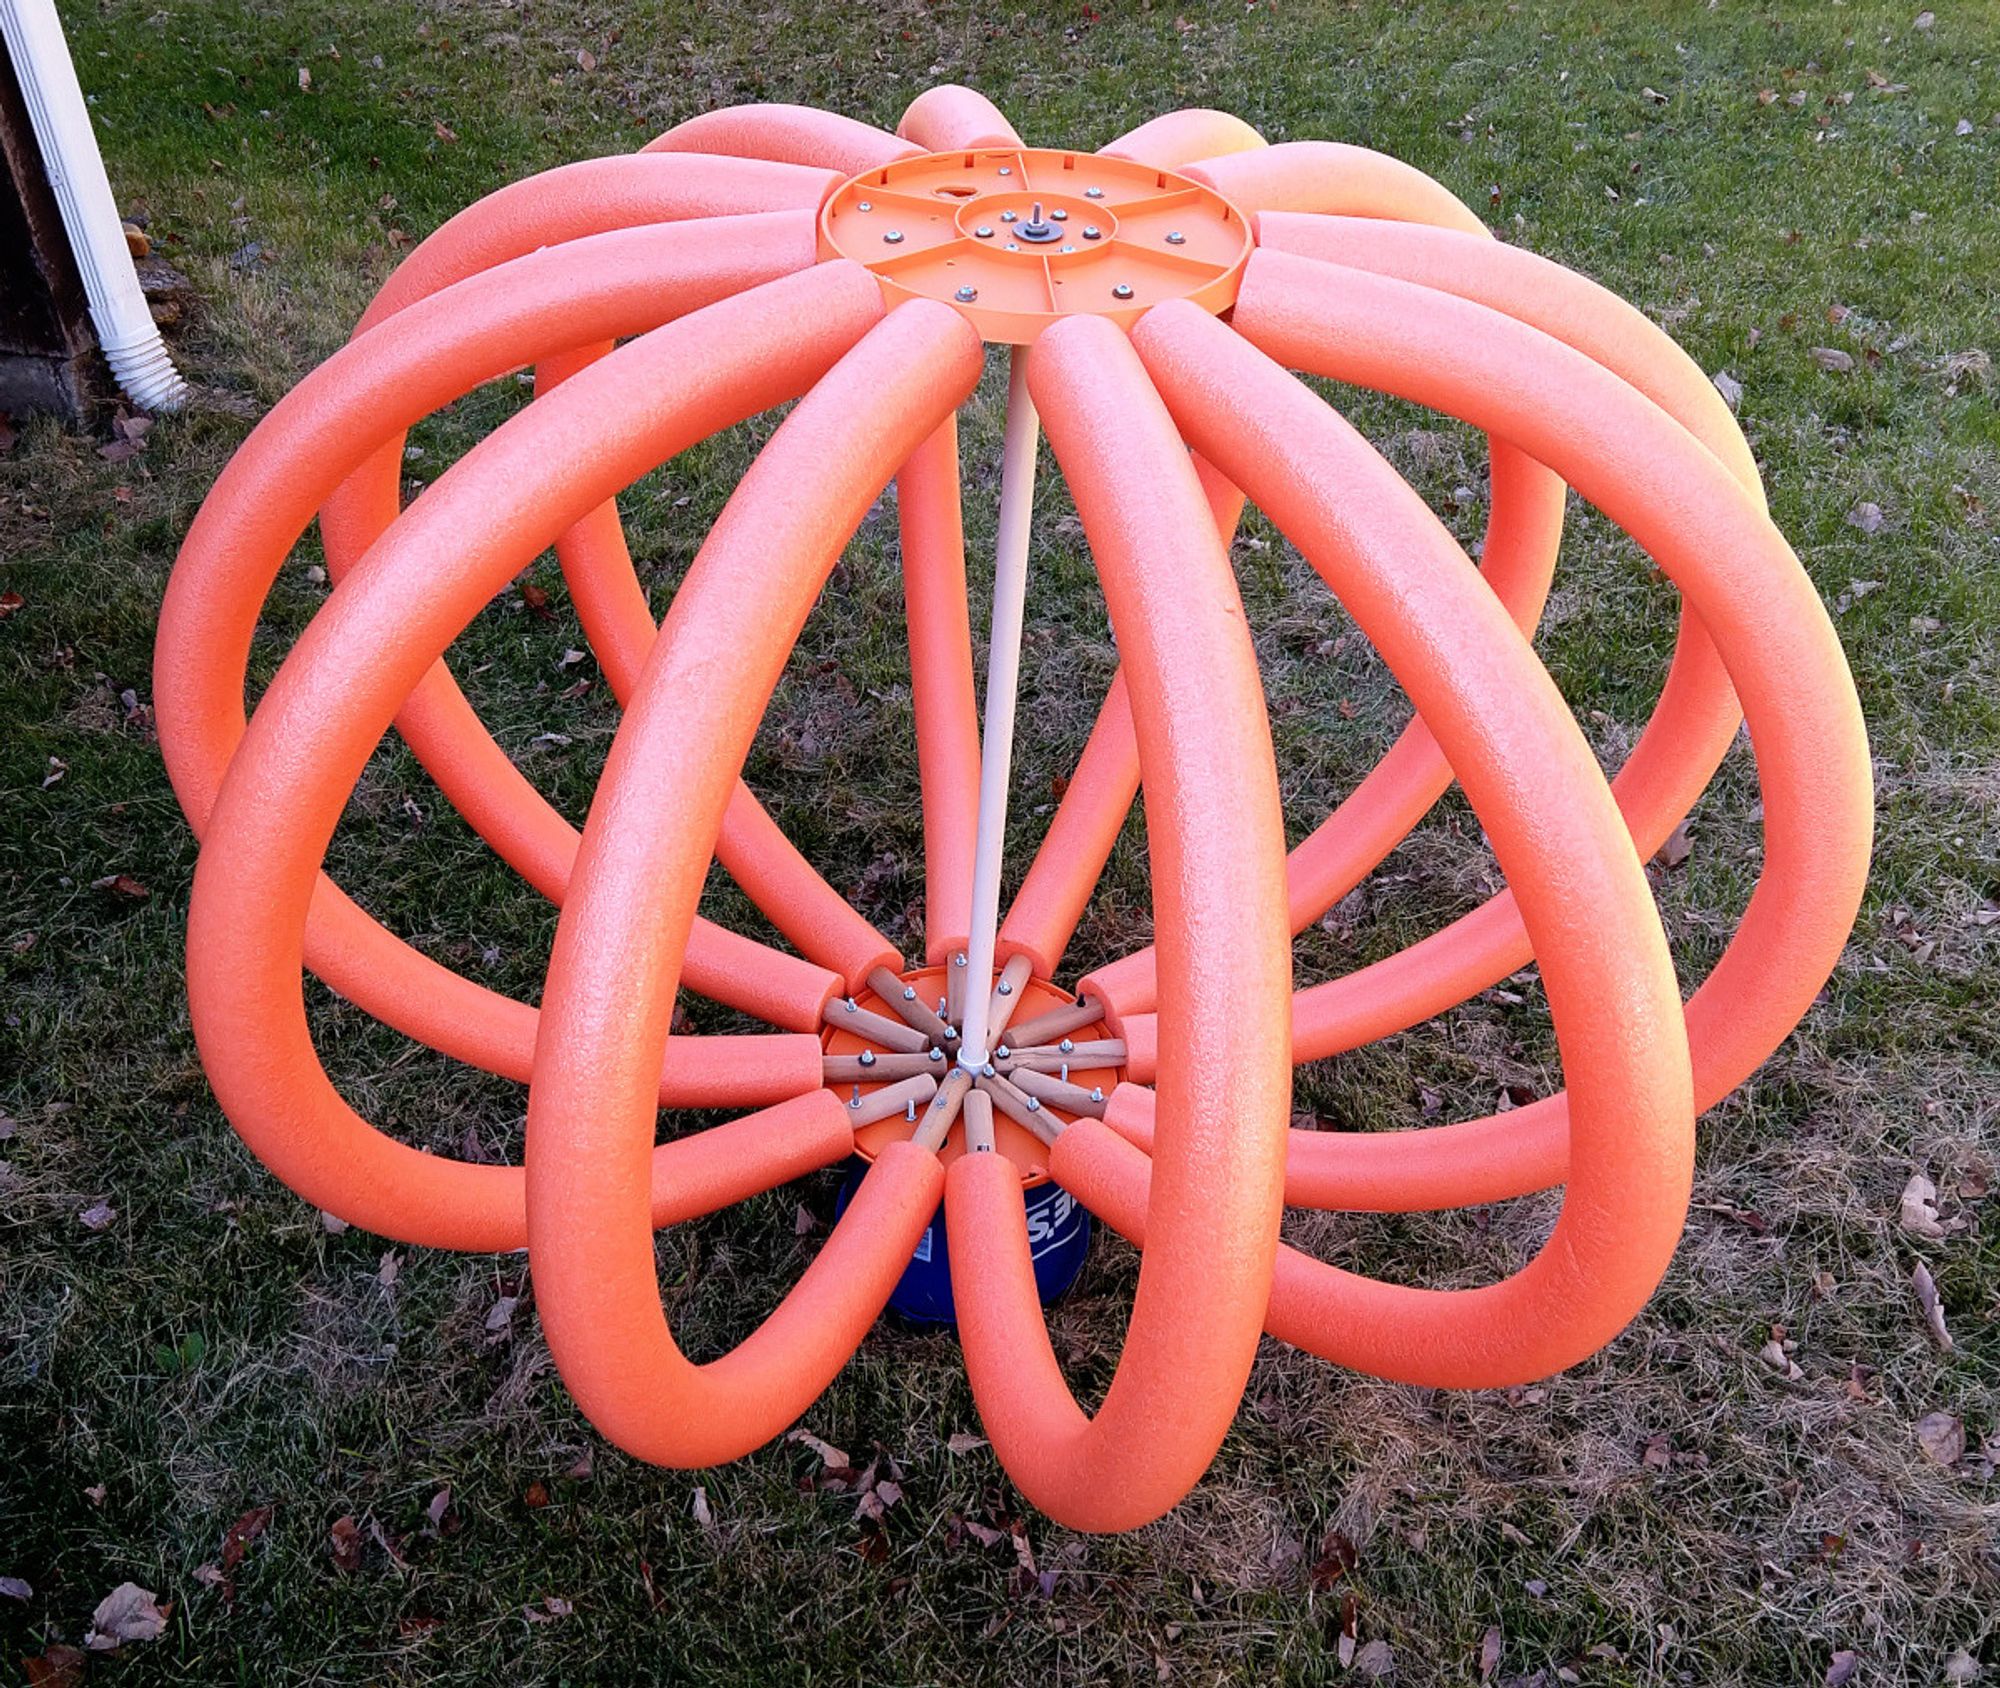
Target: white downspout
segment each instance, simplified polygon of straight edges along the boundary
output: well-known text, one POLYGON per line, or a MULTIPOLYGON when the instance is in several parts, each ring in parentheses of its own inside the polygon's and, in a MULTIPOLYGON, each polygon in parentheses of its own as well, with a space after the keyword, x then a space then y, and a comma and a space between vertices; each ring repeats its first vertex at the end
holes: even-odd
POLYGON ((86 293, 92 324, 112 373, 131 402, 146 411, 176 411, 186 403, 187 388, 163 342, 140 287, 75 70, 53 0, 0 0, 0 24, 86 293))

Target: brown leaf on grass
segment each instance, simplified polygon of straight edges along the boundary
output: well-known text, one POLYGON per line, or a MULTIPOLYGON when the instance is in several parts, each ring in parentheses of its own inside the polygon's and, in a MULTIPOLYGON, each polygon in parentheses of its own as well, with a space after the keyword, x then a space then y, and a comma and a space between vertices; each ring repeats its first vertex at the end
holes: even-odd
POLYGON ((1941 1350, 1951 1352, 1955 1345, 1947 1328, 1936 1284, 1927 1266, 1920 1262, 1914 1268, 1912 1275, 1913 1288, 1928 1329, 1941 1350))
POLYGON ((504 1336, 510 1329, 512 1321, 519 1304, 519 1298, 515 1296, 501 1296, 493 1303, 484 1320, 484 1330, 496 1336, 504 1336))
POLYGON ((580 49, 576 56, 576 61, 579 67, 587 73, 594 72, 597 67, 597 60, 594 54, 587 49, 580 49))
POLYGON ((1362 1675, 1371 1679, 1385 1679, 1393 1673, 1395 1666, 1393 1651, 1387 1642, 1378 1638, 1361 1646, 1354 1656, 1353 1667, 1362 1675))
POLYGON ((1337 1529, 1329 1529, 1322 1540, 1319 1556, 1311 1568, 1310 1577, 1311 1585, 1315 1591, 1326 1592, 1357 1567, 1359 1558, 1358 1547, 1345 1533, 1337 1529))
POLYGON ((32 1587, 25 1579, 13 1576, 0 1576, 0 1596, 25 1602, 32 1597, 32 1587))
POLYGON ((1926 1414, 1916 1425, 1917 1439, 1925 1454, 1938 1464, 1949 1467, 1957 1464, 1965 1455, 1966 1435, 1963 1423, 1956 1415, 1939 1410, 1926 1414))
POLYGON ((594 1460, 591 1451, 587 1449, 563 1473, 564 1478, 580 1481, 590 1480, 594 1471, 594 1460))
POLYGON ((1873 534, 1883 526, 1884 514, 1879 505, 1871 501, 1859 501, 1850 510, 1844 519, 1847 524, 1856 528, 1865 534, 1873 534))
POLYGON ((1743 383, 1729 372, 1724 370, 1713 373, 1711 380, 1729 408, 1733 413, 1739 409, 1744 393, 1743 383))
POLYGON ((77 1221, 89 1231, 100 1232, 109 1228, 116 1218, 116 1210, 107 1202, 100 1200, 78 1213, 77 1221))
POLYGON ((961 1456, 989 1446, 988 1440, 966 1432, 958 1432, 949 1437, 946 1444, 947 1451, 955 1456, 961 1456))
POLYGON ((1768 1367, 1789 1381, 1795 1381, 1803 1377, 1802 1369, 1793 1361, 1784 1342, 1774 1336, 1759 1352, 1758 1358, 1768 1367))
POLYGON ((546 1597, 538 1604, 530 1604, 522 1608, 523 1617, 530 1623, 541 1624, 554 1622, 571 1615, 574 1609, 572 1603, 559 1597, 546 1597))
POLYGON ((335 1236, 343 1234, 350 1229, 349 1223, 339 1216, 327 1210, 321 1209, 319 1215, 322 1230, 328 1235, 335 1236))
POLYGON ((440 119, 433 119, 433 131, 439 140, 448 144, 456 143, 459 137, 456 132, 440 119))
POLYGON ((1901 1195, 1899 1205, 1899 1222, 1904 1230, 1926 1238, 1942 1238, 1947 1234, 1938 1219, 1937 1206, 1938 1193, 1934 1182, 1921 1172, 1912 1176, 1901 1195))
POLYGON ((83 1681, 87 1661, 84 1653, 75 1647, 57 1643, 49 1646, 41 1656, 24 1658, 22 1662, 28 1688, 79 1688, 83 1681))
POLYGON ((223 1536, 220 1557, 220 1568, 225 1574, 233 1571, 242 1563, 249 1545, 263 1535, 274 1517, 274 1507, 268 1504, 249 1509, 227 1528, 223 1536))
POLYGON ((809 1448, 819 1456, 825 1468, 851 1468, 852 1460, 846 1452, 818 1437, 801 1427, 788 1432, 786 1440, 809 1448))
POLYGON ((523 1503, 529 1510, 539 1510, 547 1507, 550 1503, 550 1495, 545 1483, 536 1479, 530 1483, 523 1494, 523 1503))
POLYGON ((691 1512, 696 1524, 705 1529, 713 1527, 714 1519, 704 1486, 696 1486, 692 1493, 691 1512))
POLYGON ((0 593, 0 620, 6 619, 24 607, 27 600, 17 591, 9 590, 0 593))
POLYGON ((336 1520, 329 1529, 330 1555, 336 1569, 345 1572, 354 1572, 360 1568, 363 1545, 362 1532, 353 1515, 346 1515, 336 1520))
POLYGON ((1843 1688, 1854 1679, 1859 1665, 1858 1654, 1851 1650, 1842 1649, 1833 1653, 1824 1677, 1825 1688, 1843 1688))
POLYGON ((121 1583, 96 1606, 84 1645, 88 1651, 114 1651, 125 1642, 142 1642, 157 1639, 164 1631, 172 1606, 161 1607, 152 1592, 132 1582, 121 1583))
POLYGON ((520 585, 520 595, 525 606, 538 620, 553 620, 549 597, 546 591, 534 582, 523 580, 520 585))
POLYGON ((1478 1661, 1478 1678, 1483 1682, 1491 1679, 1499 1665, 1503 1650, 1503 1632, 1498 1626, 1491 1626, 1485 1631, 1480 1647, 1478 1661))
POLYGON ((94 1507, 102 1507, 108 1496, 108 1489, 106 1485, 100 1483, 87 1486, 83 1491, 94 1507))
POLYGON ((1654 856, 1650 865, 1663 871, 1671 871, 1684 865, 1691 855, 1692 844, 1687 825, 1684 821, 1673 829, 1654 856))
POLYGON ((452 1506, 452 1489, 447 1485, 439 1489, 432 1497, 426 1508, 426 1517, 429 1528, 440 1537, 449 1537, 458 1534, 463 1527, 463 1516, 452 1506))
POLYGON ((150 897, 150 891, 144 884, 129 874, 117 873, 91 881, 91 889, 109 892, 121 898, 132 901, 144 901, 150 897))
POLYGON ((1854 360, 1850 353, 1836 348, 1814 347, 1809 349, 1809 355, 1817 366, 1824 372, 1839 373, 1851 372, 1854 367, 1854 360))

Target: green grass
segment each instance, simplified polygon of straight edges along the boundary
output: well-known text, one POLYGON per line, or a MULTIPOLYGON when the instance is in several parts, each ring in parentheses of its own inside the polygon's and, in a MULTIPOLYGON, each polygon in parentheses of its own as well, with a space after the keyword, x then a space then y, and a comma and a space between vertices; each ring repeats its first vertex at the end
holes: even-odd
MULTIPOLYGON (((174 1602, 166 1634, 91 1667, 115 1681, 1320 1682, 1341 1678, 1341 1626, 1392 1649, 1397 1682, 1472 1682, 1488 1628, 1498 1628, 1501 1681, 1815 1683, 1849 1649, 1865 1683, 1955 1681, 1953 1655, 1999 1668, 2000 1224, 1981 1192, 1996 1159, 1996 827, 2000 798, 2000 429, 1989 371, 2000 295, 2000 14, 1961 0, 1920 31, 1907 5, 1082 5, 981 14, 951 0, 852 8, 608 7, 106 2, 65 11, 117 189, 205 300, 176 351, 211 399, 124 463, 41 421, 0 462, 0 585, 25 600, 0 628, 0 1568, 34 1592, 0 1604, 0 1678, 85 1632, 98 1599, 129 1579, 174 1602), (336 346, 406 244, 507 179, 624 148, 701 109, 754 98, 819 104, 888 125, 925 85, 979 85, 1034 139, 1095 146, 1153 112, 1196 103, 1236 110, 1272 137, 1364 141, 1431 171, 1516 241, 1598 277, 1664 322, 1706 369, 1733 372, 1778 521, 1838 616, 1874 736, 1881 824, 1871 894, 1824 1001, 1748 1087, 1705 1120, 1688 1236, 1655 1303, 1604 1355, 1534 1390, 1464 1396, 1378 1385, 1268 1343, 1214 1470, 1168 1520, 1124 1538, 1079 1538, 1028 1512, 986 1450, 947 1451, 976 1421, 954 1339, 882 1326, 804 1422, 860 1459, 894 1458, 905 1494, 874 1533, 793 1444, 702 1475, 654 1471, 599 1445, 556 1379, 531 1314, 483 1328, 523 1264, 402 1249, 322 1223, 249 1158, 209 1097, 187 1025, 180 948, 195 851, 163 776, 147 710, 152 624, 176 545, 246 422, 336 346), (1898 1192, 1922 1169, 1962 1227, 1927 1243, 1897 1226, 1898 1192), (1914 1425, 1935 1409, 1964 1419, 1969 1456, 1949 1470, 1924 1455, 1914 1425), (234 1519, 273 1508, 225 1592, 202 1581, 234 1519), (1930 1343, 1909 1286, 1919 1260, 1935 1275, 1957 1349, 1930 1343), (971 1531, 1018 1520, 1052 1590, 971 1531), (328 1532, 351 1516, 365 1533, 358 1569, 336 1566, 328 1532), (1757 1358, 1776 1324, 1796 1343, 1790 1381, 1757 1358), (1355 1544, 1353 1569, 1329 1583, 1331 1530, 1355 1544), (121 872, 150 888, 137 903, 91 886, 121 872), (1845 519, 1865 499, 1886 514, 1873 535, 1845 519), (1820 371, 1817 346, 1849 351, 1852 374, 1820 371)), ((902 943, 916 942, 922 860, 891 520, 864 523, 774 702, 749 774, 789 831, 902 943)), ((501 990, 535 995, 553 923, 391 746, 372 765, 328 865, 419 946, 501 990)), ((1236 560, 1267 675, 1290 824, 1302 831, 1351 786, 1402 721, 1399 695, 1340 611, 1255 518, 1236 560)), ((1675 601, 1609 523, 1578 512, 1539 649, 1607 756, 1637 735, 1669 651, 1675 601)), ((1298 1105, 1360 1127, 1407 1123, 1427 1090, 1453 1118, 1557 1072, 1533 983, 1301 1076, 1298 1105)), ((474 701, 539 784, 580 821, 616 716, 601 694, 561 698, 574 618, 546 559, 553 622, 497 599, 460 647, 474 701)), ((1061 488, 1044 488, 1012 859, 1024 863, 1110 669, 1100 600, 1061 488)), ((750 1329, 818 1246, 793 1215, 831 1215, 829 1177, 663 1238, 660 1269, 678 1335, 707 1356, 750 1329)), ((314 987, 313 1012, 330 1073, 360 1109, 418 1143, 518 1154, 522 1093, 412 1049, 314 987)), ((1472 905, 1492 870, 1455 799, 1299 950, 1302 979, 1360 965, 1472 905)), ((1475 1282, 1525 1258, 1552 1211, 1543 1199, 1471 1216, 1293 1216, 1296 1238, 1346 1265, 1432 1282, 1475 1282)), ((1693 858, 1662 895, 1676 958, 1697 977, 1731 932, 1755 864, 1755 780, 1739 751, 1695 815, 1693 858)), ((635 554, 661 605, 766 426, 738 431, 652 476, 625 501, 635 554)), ((1339 401, 1469 540, 1484 514, 1483 446, 1461 428, 1346 392, 1339 401)), ((1051 1318, 1058 1352, 1087 1401, 1115 1366, 1135 1259, 1104 1245, 1051 1318)), ((1114 954, 1147 930, 1143 839, 1134 821, 1075 955, 1114 954)), ((410 473, 426 481, 523 400, 503 383, 423 426, 410 473)), ((309 540, 272 597, 253 665, 260 686, 323 597, 309 540)), ((988 548, 1000 394, 990 380, 966 422, 970 535, 988 548)), ((712 912, 757 929, 721 884, 712 912)))

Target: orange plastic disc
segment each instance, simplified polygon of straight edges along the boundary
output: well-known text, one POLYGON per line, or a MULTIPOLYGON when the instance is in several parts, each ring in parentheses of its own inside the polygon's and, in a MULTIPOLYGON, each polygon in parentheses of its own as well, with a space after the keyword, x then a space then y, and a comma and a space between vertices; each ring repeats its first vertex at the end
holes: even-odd
POLYGON ((1064 314, 1104 315, 1129 328, 1147 309, 1171 299, 1186 299, 1217 315, 1232 305, 1252 242, 1251 225, 1222 194, 1173 172, 1105 155, 1048 149, 996 148, 925 154, 872 168, 852 178, 829 197, 820 213, 821 256, 853 258, 876 275, 891 306, 912 298, 936 299, 960 309, 989 343, 1027 344, 1064 314))
MULTIPOLYGON (((1048 1150, 1036 1137, 996 1110, 993 1123, 997 1151, 1017 1164, 1025 1186, 1032 1187, 1048 1180, 1048 1150)), ((1044 978, 1033 977, 1024 985, 1015 1018, 1019 1022, 1074 1003, 1074 995, 1044 978)), ((910 1138, 916 1126, 899 1116, 860 1127, 855 1133, 855 1152, 872 1162, 889 1143, 910 1138)), ((1123 1067, 1079 1065, 1068 1073, 1069 1081, 1084 1087, 1101 1087, 1108 1096, 1126 1077, 1123 1067)), ((903 983, 914 986, 926 1002, 939 1002, 944 995, 946 968, 936 965, 902 974, 903 983)), ((856 1055, 870 1046, 863 1038, 839 1028, 837 1018, 823 1033, 822 1044, 827 1055, 856 1055)), ((965 1152, 962 1126, 955 1125, 937 1154, 946 1167, 965 1152)), ((871 990, 861 990, 852 998, 859 1008, 893 1018, 894 1008, 871 990)), ((1100 1021, 1068 1034, 1080 1042, 1110 1038, 1110 1026, 1100 1021)), ((843 1098, 873 1094, 879 1083, 834 1087, 843 1098)), ((951 1069, 941 1062, 936 1069, 940 1078, 951 1069)))

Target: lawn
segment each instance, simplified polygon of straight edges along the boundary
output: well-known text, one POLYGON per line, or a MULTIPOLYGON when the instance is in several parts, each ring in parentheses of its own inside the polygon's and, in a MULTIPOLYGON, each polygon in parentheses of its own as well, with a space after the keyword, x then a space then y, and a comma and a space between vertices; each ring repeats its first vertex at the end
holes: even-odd
MULTIPOLYGON (((849 8, 593 7, 557 0, 421 5, 107 0, 63 7, 119 198, 200 295, 174 346, 200 402, 136 440, 21 420, 0 465, 0 1341, 0 1578, 0 1679, 41 1681, 126 1581, 172 1605, 163 1635, 90 1660, 92 1682, 761 1682, 1965 1682, 2000 1669, 2000 1046, 1993 1009, 2000 978, 2000 425, 1990 360, 2000 338, 2000 12, 1985 4, 1432 4, 1069 5, 981 15, 952 0, 849 8), (598 1441, 554 1376, 521 1260, 426 1253, 328 1225, 260 1168, 223 1122, 195 1057, 181 953, 195 848, 162 772, 149 706, 152 627, 175 551, 209 484, 260 413, 334 348, 408 246, 493 187, 742 100, 800 101, 892 126, 911 96, 941 80, 981 87, 1032 141, 1097 146, 1151 113, 1197 103, 1236 111, 1270 136, 1365 142, 1431 171, 1511 240, 1603 280, 1734 383, 1777 520, 1835 613, 1870 723, 1880 815, 1872 887, 1840 967, 1801 1028, 1742 1091, 1704 1118, 1687 1238, 1651 1307, 1598 1358, 1532 1388, 1468 1395, 1380 1385, 1266 1340, 1235 1427, 1207 1479, 1164 1521, 1122 1538, 1075 1536, 1028 1510, 982 1444, 955 1339, 883 1323, 804 1424, 901 1492, 879 1520, 798 1440, 700 1474, 647 1468, 598 1441), (1918 1302, 1918 1268, 1934 1280, 1947 1350, 1918 1302), (1936 1186, 1936 1225, 1903 1200, 1917 1174, 1936 1186)), ((748 777, 792 836, 899 943, 921 947, 921 837, 892 505, 864 521, 774 699, 748 777)), ((492 988, 534 998, 556 916, 487 852, 393 741, 370 764, 327 865, 397 932, 492 988)), ((1407 706, 1307 567, 1253 515, 1234 554, 1268 686, 1289 826, 1309 829, 1392 742, 1407 706)), ((1346 1129, 1469 1116, 1561 1080, 1533 972, 1419 1029, 1299 1073, 1294 1108, 1346 1129)), ((518 590, 494 600, 454 657, 475 703, 526 772, 579 823, 617 719, 550 559, 518 590)), ((1539 649, 1608 763, 1628 749, 1658 692, 1676 600, 1621 532, 1575 505, 1539 649)), ((1024 867, 1112 669, 1101 602, 1066 494, 1043 478, 1009 861, 1024 867)), ((705 1357, 747 1332, 825 1238, 831 1173, 662 1237, 660 1272, 678 1336, 705 1357)), ((332 1078, 367 1117, 448 1153, 517 1158, 524 1093, 411 1046, 313 986, 313 1022, 332 1078)), ((1300 982, 1348 971, 1465 912, 1495 884, 1477 828, 1455 796, 1297 948, 1300 982)), ((1431 1284, 1483 1282, 1527 1258, 1554 1210, 1545 1197, 1452 1216, 1293 1215, 1291 1238, 1344 1265, 1431 1284)), ((1733 931, 1760 855, 1754 772, 1741 744, 1690 822, 1687 859, 1656 877, 1669 939, 1690 989, 1733 931)), ((624 500, 640 573, 661 608, 769 421, 669 463, 624 500)), ((1456 425, 1368 394, 1334 396, 1469 543, 1485 516, 1484 444, 1456 425)), ((1116 1365, 1137 1257, 1103 1240, 1050 1326, 1073 1385, 1090 1402, 1116 1365)), ((1119 954, 1149 930, 1143 828, 1134 814, 1071 964, 1119 954)), ((985 598, 1003 386, 995 363, 963 429, 975 607, 985 598)), ((423 484, 528 398, 513 380, 483 389, 417 431, 407 472, 423 484)), ((261 687, 327 592, 309 537, 266 608, 251 677, 261 687)), ((717 875, 709 912, 765 931, 717 875)))

